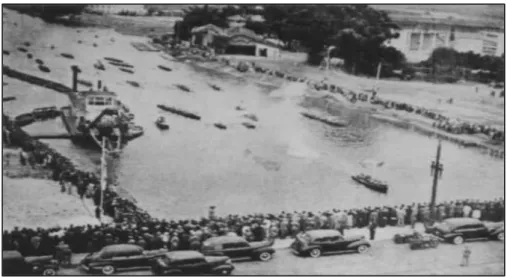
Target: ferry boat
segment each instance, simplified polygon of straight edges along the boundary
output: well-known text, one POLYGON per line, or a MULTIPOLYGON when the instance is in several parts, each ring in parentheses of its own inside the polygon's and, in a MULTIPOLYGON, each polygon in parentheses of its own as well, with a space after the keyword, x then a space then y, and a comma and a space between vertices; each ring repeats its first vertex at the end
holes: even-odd
POLYGON ((95 147, 102 148, 102 138, 105 137, 107 142, 106 146, 109 151, 120 151, 129 141, 142 135, 143 131, 142 127, 134 125, 132 121, 133 115, 129 113, 127 108, 117 99, 116 93, 109 91, 105 88, 101 90, 75 91, 69 93, 69 97, 71 101, 71 106, 61 108, 61 116, 65 126, 74 141, 95 147))

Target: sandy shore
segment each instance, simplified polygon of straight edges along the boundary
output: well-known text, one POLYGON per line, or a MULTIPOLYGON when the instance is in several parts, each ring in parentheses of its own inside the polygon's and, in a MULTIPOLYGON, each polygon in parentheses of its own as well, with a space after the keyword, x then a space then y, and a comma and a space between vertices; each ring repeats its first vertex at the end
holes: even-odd
POLYGON ((15 149, 3 149, 3 230, 9 230, 16 226, 21 227, 48 227, 84 224, 97 224, 98 222, 93 213, 93 202, 89 199, 82 201, 76 196, 75 190, 73 195, 60 192, 59 184, 49 179, 50 171, 42 169, 37 166, 34 170, 29 166, 22 166, 19 162, 19 150, 15 149))
POLYGON ((41 227, 46 228, 60 226, 90 224, 98 224, 97 219, 93 217, 92 203, 88 199, 84 202, 74 195, 62 194, 59 190, 58 184, 50 180, 45 180, 32 178, 14 179, 4 176, 3 181, 3 193, 5 197, 3 199, 3 230, 9 230, 16 226, 21 227, 41 227))

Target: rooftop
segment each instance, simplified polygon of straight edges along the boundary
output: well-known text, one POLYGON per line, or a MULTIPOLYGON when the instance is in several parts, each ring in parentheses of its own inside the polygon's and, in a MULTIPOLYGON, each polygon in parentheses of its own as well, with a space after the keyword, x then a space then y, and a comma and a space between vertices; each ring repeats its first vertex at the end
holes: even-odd
POLYGON ((341 234, 336 230, 326 229, 321 229, 319 230, 311 230, 306 232, 309 236, 313 238, 323 237, 336 236, 341 234))
POLYGON ((243 242, 245 241, 244 238, 237 236, 220 236, 218 237, 213 237, 208 239, 203 243, 208 244, 221 244, 235 242, 243 242))
POLYGON ((386 10, 390 18, 396 23, 419 23, 436 24, 452 26, 456 26, 478 28, 483 28, 503 30, 504 28, 504 20, 490 17, 481 17, 469 15, 465 15, 449 12, 441 12, 418 10, 396 9, 386 10))
POLYGON ((182 250, 184 251, 174 251, 168 252, 165 254, 168 259, 172 261, 177 260, 195 259, 200 258, 204 258, 204 255, 196 251, 188 251, 182 250))

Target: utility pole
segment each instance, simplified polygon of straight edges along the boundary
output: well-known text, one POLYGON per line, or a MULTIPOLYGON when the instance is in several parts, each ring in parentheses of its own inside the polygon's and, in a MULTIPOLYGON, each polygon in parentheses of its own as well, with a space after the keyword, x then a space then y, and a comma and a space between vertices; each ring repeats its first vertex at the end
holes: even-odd
POLYGON ((106 138, 104 135, 102 139, 102 144, 101 167, 101 171, 100 188, 101 192, 100 196, 99 217, 99 221, 102 222, 103 211, 104 195, 104 191, 106 188, 106 181, 107 177, 106 166, 106 150, 107 152, 106 145, 106 138))
POLYGON ((438 179, 441 179, 442 174, 443 170, 443 164, 440 163, 441 149, 441 141, 440 139, 438 145, 437 149, 436 160, 431 163, 431 174, 433 177, 433 184, 432 191, 431 202, 430 206, 432 213, 431 215, 433 219, 435 218, 435 214, 433 212, 435 206, 436 196, 437 191, 438 179))

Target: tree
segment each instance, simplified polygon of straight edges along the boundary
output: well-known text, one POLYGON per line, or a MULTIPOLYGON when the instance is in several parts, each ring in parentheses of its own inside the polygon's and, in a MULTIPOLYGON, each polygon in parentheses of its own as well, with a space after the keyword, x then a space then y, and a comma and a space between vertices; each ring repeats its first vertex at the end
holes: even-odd
POLYGON ((174 26, 175 30, 175 34, 178 34, 179 39, 188 40, 191 36, 191 32, 192 28, 209 24, 215 25, 219 27, 227 27, 227 17, 225 13, 221 12, 216 8, 210 7, 207 4, 202 7, 196 6, 191 7, 185 11, 185 16, 182 21, 174 26))
POLYGON ((6 8, 12 9, 21 12, 30 14, 41 18, 44 20, 51 21, 56 19, 59 17, 67 15, 80 14, 84 9, 88 5, 80 4, 71 4, 67 5, 59 4, 53 5, 6 5, 6 8))

